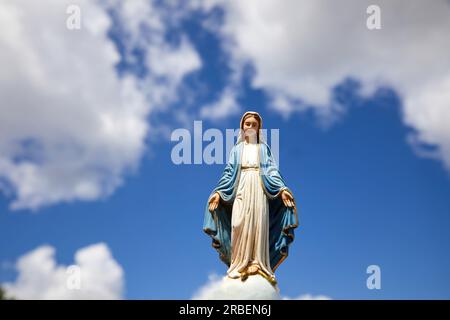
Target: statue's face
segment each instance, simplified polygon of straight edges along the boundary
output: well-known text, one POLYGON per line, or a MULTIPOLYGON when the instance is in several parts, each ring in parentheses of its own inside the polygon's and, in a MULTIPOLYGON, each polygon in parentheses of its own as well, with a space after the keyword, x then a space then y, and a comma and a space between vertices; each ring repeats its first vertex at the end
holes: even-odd
POLYGON ((254 141, 256 139, 257 135, 257 131, 259 128, 259 123, 257 119, 253 116, 248 116, 244 121, 243 125, 244 135, 250 139, 250 141, 254 141))

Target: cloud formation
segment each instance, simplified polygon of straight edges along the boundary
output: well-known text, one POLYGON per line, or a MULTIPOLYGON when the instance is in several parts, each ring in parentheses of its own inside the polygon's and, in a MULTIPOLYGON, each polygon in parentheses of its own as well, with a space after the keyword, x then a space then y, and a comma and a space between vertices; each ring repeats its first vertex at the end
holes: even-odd
POLYGON ((202 287, 193 295, 192 299, 197 300, 236 300, 240 299, 247 300, 279 300, 280 298, 278 290, 273 287, 268 281, 259 275, 251 276, 244 282, 238 279, 231 279, 226 276, 222 277, 215 275, 211 275, 207 284, 202 287))
POLYGON ((55 299, 59 300, 68 299, 119 299, 123 297, 124 275, 122 268, 113 257, 107 245, 103 243, 98 243, 78 250, 75 254, 75 264, 71 266, 58 265, 55 259, 55 249, 48 245, 41 246, 20 257, 16 264, 18 275, 15 282, 2 284, 8 296, 18 299, 55 299))
POLYGON ((448 60, 450 53, 450 3, 445 0, 429 2, 418 0, 382 0, 376 2, 381 10, 381 30, 368 30, 366 23, 369 16, 366 11, 372 1, 347 0, 343 2, 294 0, 280 2, 275 0, 249 1, 227 0, 197 1, 193 7, 208 12, 213 8, 219 8, 224 12, 223 23, 212 24, 211 28, 220 35, 224 50, 228 52, 233 66, 251 65, 255 71, 250 81, 253 88, 264 90, 270 98, 272 108, 287 116, 292 113, 313 110, 321 119, 332 119, 342 113, 342 106, 332 99, 332 89, 349 77, 361 82, 361 96, 368 97, 380 87, 392 87, 402 98, 403 123, 412 128, 414 132, 407 139, 419 154, 439 158, 450 170, 450 72, 448 60), (429 146, 437 147, 431 152, 421 152, 429 146))
POLYGON ((330 298, 324 295, 319 295, 315 296, 310 294, 305 294, 292 298, 280 295, 280 290, 278 287, 274 287, 265 279, 258 275, 256 276, 251 276, 244 282, 238 279, 231 279, 226 276, 221 277, 215 274, 211 274, 209 277, 208 282, 196 291, 193 295, 192 300, 199 300, 272 300, 329 300, 330 298))
POLYGON ((0 5, 0 62, 2 66, 0 77, 0 99, 2 103, 0 110, 0 174, 2 190, 15 196, 11 208, 16 209, 29 208, 33 209, 62 201, 91 200, 108 195, 122 183, 122 175, 136 166, 144 150, 144 139, 149 128, 145 119, 150 109, 137 86, 136 80, 130 77, 118 78, 115 69, 119 56, 112 42, 106 36, 111 22, 106 12, 91 1, 62 1, 48 0, 31 3, 21 0, 3 2, 0 5), (66 26, 68 4, 77 4, 81 10, 82 24, 80 30, 69 30, 66 26))
POLYGON ((150 128, 148 117, 152 110, 165 108, 176 99, 184 76, 201 66, 201 60, 187 38, 175 44, 165 41, 166 24, 163 12, 150 1, 137 0, 133 1, 45 0, 31 3, 24 0, 0 2, 0 62, 2 69, 0 76, 0 191, 12 198, 11 209, 36 209, 53 204, 78 200, 96 200, 110 195, 122 184, 126 174, 135 171, 146 149, 146 142, 150 128), (70 5, 80 8, 81 29, 68 30, 66 23, 70 15, 65 12, 70 5), (114 27, 121 30, 121 52, 109 33, 114 27), (140 48, 145 56, 138 60, 134 53, 140 48), (127 64, 119 76, 118 67, 123 63, 127 64), (143 70, 152 70, 146 77, 140 74, 143 70), (131 68, 140 63, 136 70, 131 68))

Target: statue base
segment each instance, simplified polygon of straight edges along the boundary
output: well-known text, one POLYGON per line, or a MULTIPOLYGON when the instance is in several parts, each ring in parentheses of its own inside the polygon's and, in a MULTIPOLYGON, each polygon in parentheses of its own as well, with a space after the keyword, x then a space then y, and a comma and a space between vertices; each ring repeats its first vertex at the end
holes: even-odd
POLYGON ((273 285, 264 277, 259 274, 254 274, 247 277, 243 282, 241 278, 233 279, 227 276, 218 279, 202 289, 193 299, 208 300, 280 300, 280 291, 277 285, 273 285))

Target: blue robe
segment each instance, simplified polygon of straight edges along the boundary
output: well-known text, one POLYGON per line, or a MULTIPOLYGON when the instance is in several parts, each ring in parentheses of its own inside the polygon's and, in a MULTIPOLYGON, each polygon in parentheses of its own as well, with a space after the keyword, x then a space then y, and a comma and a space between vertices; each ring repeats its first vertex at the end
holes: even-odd
MULTIPOLYGON (((294 239, 294 230, 298 225, 298 216, 295 208, 289 208, 285 206, 281 198, 280 194, 283 189, 293 194, 286 186, 284 181, 273 159, 269 146, 264 143, 260 143, 259 158, 261 184, 268 199, 269 203, 269 234, 270 262, 273 272, 288 255, 288 248, 294 239)), ((228 162, 219 181, 217 186, 211 194, 205 207, 203 230, 207 234, 212 238, 212 246, 218 251, 220 259, 228 266, 230 266, 231 254, 231 223, 232 207, 239 182, 241 166, 241 161, 243 146, 243 142, 240 142, 232 148, 228 162), (219 192, 221 200, 218 207, 212 214, 209 210, 209 199, 215 192, 219 192)))

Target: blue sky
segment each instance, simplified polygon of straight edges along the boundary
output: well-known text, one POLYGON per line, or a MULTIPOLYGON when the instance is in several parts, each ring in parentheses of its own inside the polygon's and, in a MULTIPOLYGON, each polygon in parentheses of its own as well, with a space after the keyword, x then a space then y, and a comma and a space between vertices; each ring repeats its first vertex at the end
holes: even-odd
MULTIPOLYGON (((274 84, 256 85, 255 80, 263 68, 256 58, 243 66, 237 81, 230 80, 235 74, 231 64, 233 53, 222 47, 225 36, 201 25, 206 19, 227 13, 217 9, 205 12, 195 9, 173 25, 168 23, 164 35, 168 44, 178 45, 183 37, 189 40, 201 60, 201 66, 190 71, 177 86, 178 99, 147 114, 145 119, 151 125, 145 137, 145 147, 133 169, 123 171, 123 184, 111 192, 87 201, 75 198, 42 205, 33 210, 27 208, 14 210, 10 204, 17 195, 14 186, 0 195, 0 283, 14 282, 18 274, 13 266, 18 258, 44 244, 56 248, 55 260, 58 265, 71 265, 77 250, 95 243, 105 243, 124 272, 124 299, 188 299, 207 282, 210 274, 224 275, 226 269, 202 229, 204 210, 208 196, 220 177, 224 165, 175 165, 171 160, 171 151, 175 144, 158 130, 185 127, 190 130, 194 120, 203 120, 203 128, 217 128, 221 130, 237 127, 242 113, 248 109, 260 112, 266 129, 280 129, 280 169, 298 204, 300 223, 289 257, 276 272, 282 295, 294 298, 304 294, 323 295, 336 299, 449 299, 450 292, 450 178, 445 156, 425 157, 408 139, 412 134, 427 131, 409 118, 405 107, 409 91, 384 82, 369 93, 363 90, 365 78, 356 73, 349 73, 330 88, 328 105, 339 105, 338 109, 318 108, 313 100, 287 92, 287 99, 298 106, 291 109, 273 108, 274 84), (236 104, 240 108, 220 118, 202 116, 201 109, 219 99, 225 87, 236 88, 236 104), (369 290, 366 286, 366 267, 377 264, 381 269, 381 290, 369 290), (175 118, 182 114, 185 120, 175 118)), ((138 79, 144 79, 153 72, 139 54, 133 64, 126 63, 127 51, 140 52, 128 44, 118 22, 108 31, 108 38, 121 52, 121 62, 115 64, 117 75, 131 74, 138 79)), ((445 149, 445 140, 438 140, 435 145, 429 144, 424 147, 445 149)))

